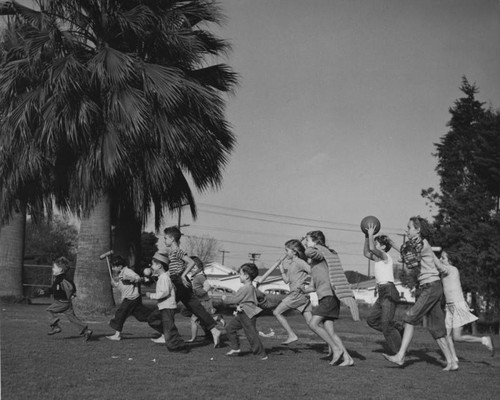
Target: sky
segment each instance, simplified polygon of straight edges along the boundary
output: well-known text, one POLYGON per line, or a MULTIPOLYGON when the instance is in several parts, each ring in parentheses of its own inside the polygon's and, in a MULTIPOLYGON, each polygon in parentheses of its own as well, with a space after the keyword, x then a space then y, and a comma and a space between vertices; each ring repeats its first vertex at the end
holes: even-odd
MULTIPOLYGON (((235 267, 249 260, 249 253, 259 253, 259 267, 268 267, 284 254, 284 242, 292 238, 300 238, 309 231, 319 229, 325 233, 328 245, 338 251, 346 270, 368 273, 368 261, 362 254, 364 237, 358 224, 365 215, 375 215, 381 220, 382 230, 400 243, 409 217, 415 215, 431 218, 432 213, 420 194, 422 189, 439 186, 434 146, 447 131, 449 109, 462 94, 459 89, 463 75, 480 88, 477 98, 496 109, 500 108, 500 2, 492 0, 308 0, 222 0, 220 4, 227 18, 226 23, 215 32, 232 43, 232 52, 224 59, 240 76, 240 85, 234 96, 227 97, 227 118, 237 138, 237 145, 225 170, 220 190, 197 194, 198 218, 194 222, 186 208, 182 214, 183 233, 188 236, 209 236, 217 239, 225 253, 219 252, 216 261, 235 267)), ((165 220, 165 225, 177 224, 177 216, 165 220)))
MULTIPOLYGON (((222 27, 207 27, 232 44, 232 52, 217 61, 229 64, 240 75, 240 84, 235 94, 227 97, 227 116, 237 140, 219 189, 195 194, 199 216, 195 222, 185 208, 180 219, 186 236, 207 236, 217 239, 221 250, 215 260, 234 268, 249 260, 249 253, 259 254, 258 267, 269 267, 284 254, 284 243, 289 239, 302 237, 310 230, 323 230, 328 245, 338 251, 345 269, 368 273, 368 262, 362 255, 364 238, 358 224, 365 215, 376 215, 380 220, 384 232, 400 243, 409 217, 417 214, 432 219, 432 213, 420 194, 422 189, 439 186, 434 146, 447 131, 449 109, 462 94, 459 89, 463 75, 479 88, 478 99, 496 109, 500 109, 500 0, 219 0, 227 21, 222 27)), ((177 215, 165 218, 164 226, 177 224, 177 215)), ((152 221, 144 230, 153 231, 152 221)))

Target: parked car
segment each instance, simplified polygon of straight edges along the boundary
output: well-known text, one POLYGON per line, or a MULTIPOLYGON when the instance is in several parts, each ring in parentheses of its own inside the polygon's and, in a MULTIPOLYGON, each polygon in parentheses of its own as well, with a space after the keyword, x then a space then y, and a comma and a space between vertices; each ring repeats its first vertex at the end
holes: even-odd
POLYGON ((230 288, 222 287, 214 287, 209 291, 209 295, 212 300, 212 303, 215 308, 232 307, 232 308, 236 307, 236 304, 230 302, 230 298, 226 301, 222 300, 223 296, 233 296, 236 292, 230 288))

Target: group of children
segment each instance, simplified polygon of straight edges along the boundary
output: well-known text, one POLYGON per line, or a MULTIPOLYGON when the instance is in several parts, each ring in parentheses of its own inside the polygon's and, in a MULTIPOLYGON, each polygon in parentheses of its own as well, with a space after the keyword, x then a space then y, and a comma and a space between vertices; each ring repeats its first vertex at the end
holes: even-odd
MULTIPOLYGON (((411 217, 407 227, 408 243, 399 250, 407 266, 419 268, 418 280, 421 293, 412 307, 406 312, 402 323, 394 320, 399 294, 394 284, 393 261, 388 253, 391 248, 397 249, 393 241, 385 235, 374 236, 375 225, 368 226, 364 247, 364 255, 375 262, 374 270, 378 293, 378 297, 367 320, 368 326, 382 332, 393 355, 383 354, 387 360, 398 365, 404 365, 406 353, 412 339, 415 327, 425 315, 427 327, 446 359, 445 372, 459 369, 453 340, 483 343, 493 355, 494 350, 491 338, 462 335, 462 327, 478 318, 471 314, 463 297, 458 270, 449 264, 445 251, 439 260, 427 240, 429 227, 423 218, 411 217), (443 287, 446 300, 446 318, 442 307, 443 287)), ((328 344, 331 365, 353 366, 354 362, 334 328, 334 321, 339 318, 340 302, 350 307, 353 320, 360 321, 357 306, 336 252, 326 247, 324 234, 320 231, 311 231, 301 240, 291 239, 285 243, 285 255, 262 276, 258 278, 258 268, 252 263, 243 264, 239 269, 239 276, 242 286, 230 300, 237 305, 234 316, 225 328, 230 347, 229 356, 238 356, 241 352, 238 330, 243 330, 249 342, 252 352, 263 360, 267 360, 268 356, 257 331, 256 320, 262 310, 260 306, 262 294, 258 288, 275 268, 279 267, 283 280, 289 284, 290 292, 272 312, 287 334, 286 345, 299 340, 283 314, 292 309, 301 312, 309 328, 328 344)), ((169 227, 164 230, 165 244, 168 250, 166 254, 156 253, 153 257, 151 269, 157 280, 155 293, 147 293, 149 298, 157 301, 157 307, 153 310, 143 305, 139 288, 142 278, 127 266, 121 257, 115 258, 112 263, 116 277, 111 284, 121 291, 122 301, 109 325, 116 331, 107 339, 120 340, 124 322, 130 316, 147 323, 161 335, 152 341, 164 344, 170 352, 188 352, 189 348, 177 330, 174 317, 178 302, 182 302, 192 317, 192 341, 196 338, 198 323, 213 341, 215 347, 219 346, 221 333, 216 324, 226 325, 223 318, 216 317, 208 292, 209 288, 203 273, 203 263, 196 257, 189 257, 179 246, 181 233, 177 227, 169 227)), ((87 341, 93 332, 75 316, 71 303, 75 290, 74 284, 65 278, 64 260, 54 261, 54 284, 51 289, 56 301, 47 310, 51 317, 51 335, 61 331, 56 313, 64 312, 87 341)))
POLYGON ((398 250, 393 241, 383 234, 374 238, 375 225, 369 224, 364 249, 364 255, 375 262, 375 276, 377 284, 378 298, 367 320, 368 325, 377 330, 383 332, 387 345, 395 355, 383 354, 387 360, 400 366, 404 365, 407 351, 413 337, 415 327, 425 316, 427 328, 438 345, 446 360, 444 371, 458 371, 458 358, 455 351, 454 340, 481 343, 494 355, 494 349, 491 337, 477 337, 470 335, 462 335, 463 326, 478 319, 470 311, 463 295, 458 269, 449 264, 448 255, 444 250, 437 255, 427 240, 430 235, 430 226, 423 217, 410 217, 407 227, 408 241, 398 250), (414 305, 406 311, 403 320, 404 325, 394 320, 395 312, 399 298, 394 282, 392 257, 387 252, 392 248, 400 252, 407 268, 418 268, 418 285, 420 293, 414 305), (443 310, 443 298, 446 302, 446 310, 443 310))

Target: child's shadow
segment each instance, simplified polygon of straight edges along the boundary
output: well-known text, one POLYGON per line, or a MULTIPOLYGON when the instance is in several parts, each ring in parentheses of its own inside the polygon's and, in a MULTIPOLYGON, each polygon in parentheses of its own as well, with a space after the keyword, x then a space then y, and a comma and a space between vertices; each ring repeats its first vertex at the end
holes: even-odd
POLYGON ((404 367, 409 366, 419 362, 426 362, 437 366, 444 367, 444 364, 438 359, 429 355, 430 350, 414 350, 410 352, 407 354, 416 357, 416 359, 409 360, 405 362, 404 367))
MULTIPOLYGON (((313 350, 319 353, 324 354, 325 354, 321 359, 327 360, 331 359, 332 356, 327 356, 328 349, 327 345, 323 343, 315 343, 313 344, 309 344, 308 347, 313 350)), ((356 351, 352 350, 346 348, 346 349, 352 358, 360 360, 366 360, 366 357, 364 356, 360 353, 356 351)))

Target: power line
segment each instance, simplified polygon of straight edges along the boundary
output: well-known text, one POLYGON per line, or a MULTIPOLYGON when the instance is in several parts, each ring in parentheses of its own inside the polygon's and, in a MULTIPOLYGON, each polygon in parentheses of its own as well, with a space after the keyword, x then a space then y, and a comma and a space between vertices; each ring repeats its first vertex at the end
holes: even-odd
MULTIPOLYGON (((251 213, 266 216, 273 217, 290 219, 291 218, 297 220, 309 222, 313 222, 322 224, 327 223, 327 224, 342 225, 357 227, 354 231, 359 232, 359 224, 348 223, 344 222, 339 222, 320 220, 310 218, 306 218, 287 215, 250 210, 242 209, 231 207, 216 205, 205 203, 198 203, 199 206, 206 206, 214 208, 239 212, 251 213)), ((401 229, 397 228, 387 227, 387 229, 399 231, 401 229)), ((335 229, 342 230, 342 228, 327 228, 330 229, 335 229)))
MULTIPOLYGON (((311 228, 311 225, 307 225, 298 223, 288 222, 275 221, 256 217, 250 217, 231 214, 208 210, 198 209, 207 213, 218 215, 238 218, 250 220, 263 222, 280 224, 287 225, 298 226, 311 228)), ((336 228, 321 226, 316 226, 316 228, 321 229, 325 229, 342 231, 351 232, 359 232, 359 230, 343 228, 336 228)))
MULTIPOLYGON (((218 231, 233 233, 247 234, 254 235, 267 236, 274 237, 285 238, 283 241, 290 239, 290 235, 279 234, 258 232, 246 230, 245 231, 241 230, 226 228, 200 225, 196 224, 193 224, 189 227, 193 229, 198 229, 218 231)), ((354 242, 350 241, 345 241, 335 240, 335 243, 354 245, 354 244, 359 245, 359 241, 354 242)))

